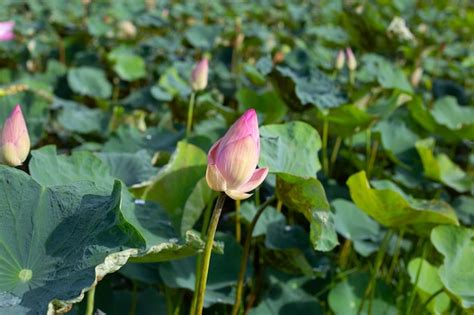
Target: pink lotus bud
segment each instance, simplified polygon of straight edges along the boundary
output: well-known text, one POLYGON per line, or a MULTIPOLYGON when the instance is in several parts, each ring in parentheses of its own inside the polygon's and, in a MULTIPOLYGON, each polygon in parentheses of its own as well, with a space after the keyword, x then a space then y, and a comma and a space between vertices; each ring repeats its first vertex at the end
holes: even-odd
POLYGON ((13 21, 7 21, 3 22, 0 22, 0 42, 3 41, 9 41, 13 39, 14 38, 14 34, 13 29, 15 25, 15 22, 13 21))
POLYGON ((208 165, 206 173, 206 179, 210 188, 216 191, 223 191, 230 197, 235 200, 242 200, 250 197, 252 195, 247 193, 260 185, 264 180, 268 173, 268 168, 256 168, 259 160, 260 152, 260 141, 257 116, 254 109, 248 109, 230 128, 224 136, 215 143, 208 153, 208 165))
POLYGON ((9 117, 6 120, 0 135, 0 163, 6 164, 12 166, 19 166, 25 161, 29 153, 30 147, 30 141, 27 128, 21 109, 20 105, 16 105, 9 117))
POLYGON ((347 50, 346 51, 347 65, 350 71, 352 71, 356 70, 357 66, 357 61, 355 57, 351 48, 349 47, 345 49, 347 50))
POLYGON ((208 59, 204 57, 195 67, 192 72, 191 79, 191 85, 194 91, 198 91, 203 90, 207 87, 208 79, 208 59))
POLYGON ((343 50, 339 50, 336 58, 335 67, 337 70, 341 70, 344 66, 345 62, 345 56, 343 50))
POLYGON ((419 67, 417 67, 412 74, 410 79, 411 83, 414 87, 417 87, 419 84, 421 80, 423 73, 423 68, 419 67))

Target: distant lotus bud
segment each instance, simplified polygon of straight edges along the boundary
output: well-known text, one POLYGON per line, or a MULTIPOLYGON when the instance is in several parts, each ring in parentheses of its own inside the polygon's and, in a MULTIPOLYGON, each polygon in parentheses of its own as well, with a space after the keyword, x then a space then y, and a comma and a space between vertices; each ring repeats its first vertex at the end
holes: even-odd
POLYGON ((421 80, 423 74, 423 70, 421 67, 417 67, 412 74, 410 79, 411 83, 414 87, 417 87, 421 80))
POLYGON ((336 58, 335 67, 337 70, 341 70, 344 66, 345 62, 345 56, 343 50, 339 50, 336 58))
POLYGON ((257 116, 254 109, 249 109, 233 124, 224 136, 215 143, 208 153, 208 165, 206 173, 206 179, 210 188, 216 191, 223 191, 230 197, 235 200, 242 200, 250 197, 249 191, 253 190, 261 184, 269 173, 267 168, 257 168, 260 154, 260 140, 257 116))
POLYGON ((127 21, 121 21, 119 24, 119 37, 122 38, 133 38, 136 36, 137 30, 134 24, 130 21, 126 20, 127 21))
POLYGON ((13 29, 15 25, 15 22, 13 21, 7 21, 3 22, 0 22, 0 42, 3 41, 9 41, 13 39, 14 39, 14 34, 13 29))
POLYGON ((191 85, 194 91, 198 91, 203 90, 207 87, 208 81, 208 59, 204 57, 195 67, 192 72, 191 79, 191 85))
POLYGON ((347 65, 350 71, 352 71, 356 70, 357 66, 357 61, 355 57, 351 48, 349 47, 345 49, 347 50, 346 51, 347 65))
POLYGON ((27 128, 21 109, 20 105, 16 105, 9 117, 6 120, 3 126, 0 136, 0 162, 12 166, 19 166, 25 161, 29 153, 30 147, 30 141, 27 128))

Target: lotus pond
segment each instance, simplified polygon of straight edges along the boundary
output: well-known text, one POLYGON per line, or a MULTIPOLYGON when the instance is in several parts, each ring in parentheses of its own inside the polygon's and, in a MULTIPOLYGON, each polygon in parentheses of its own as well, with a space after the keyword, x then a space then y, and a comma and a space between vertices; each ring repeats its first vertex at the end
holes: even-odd
POLYGON ((289 314, 474 314, 474 7, 471 1, 303 0, 208 1, 148 0, 0 0, 0 315, 72 314, 143 315, 217 314, 248 315, 289 314))

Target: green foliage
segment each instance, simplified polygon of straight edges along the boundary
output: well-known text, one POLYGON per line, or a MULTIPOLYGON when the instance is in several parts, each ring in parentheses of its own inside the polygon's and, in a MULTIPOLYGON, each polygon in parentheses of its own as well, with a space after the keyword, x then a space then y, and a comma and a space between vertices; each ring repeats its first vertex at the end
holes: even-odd
POLYGON ((435 247, 444 257, 444 263, 440 267, 438 271, 440 278, 446 289, 452 293, 460 300, 462 305, 467 308, 472 308, 474 304, 474 289, 472 286, 474 279, 474 273, 471 267, 474 256, 474 240, 473 242, 474 231, 468 228, 449 226, 440 226, 433 229, 431 236, 431 241, 435 247))
POLYGON ((15 40, 0 42, 0 128, 16 104, 20 104, 31 139, 31 154, 18 169, 0 165, 0 314, 45 314, 49 304, 50 312, 85 314, 86 302, 80 301, 91 287, 96 286, 94 311, 115 314, 189 314, 206 229, 217 194, 206 185, 207 152, 245 110, 252 108, 257 111, 261 138, 259 167, 268 167, 269 176, 247 201, 226 199, 213 248, 204 314, 229 314, 235 299, 243 246, 250 245, 239 313, 258 314, 426 314, 465 314, 474 308, 472 267, 474 208, 474 142, 473 66, 474 10, 467 2, 431 1, 152 1, 118 0, 111 1, 3 0, 0 21, 15 20, 15 40), (193 131, 185 137, 193 66, 205 56, 209 61, 208 86, 194 95, 193 131), (336 68, 336 55, 350 46, 358 63, 354 70, 336 68), (246 237, 257 214, 261 214, 251 234, 246 237), (262 213, 258 210, 266 200, 271 200, 262 213))
POLYGON ((454 210, 447 203, 437 200, 425 200, 415 199, 405 194, 393 185, 379 189, 375 189, 371 188, 364 171, 352 175, 348 180, 347 185, 349 186, 351 197, 357 206, 363 210, 370 216, 385 226, 397 228, 408 228, 415 233, 425 233, 430 231, 433 226, 440 224, 449 224, 458 225, 458 221, 454 210))
POLYGON ((307 178, 316 176, 316 172, 320 170, 321 166, 318 157, 318 151, 321 146, 321 140, 316 130, 309 125, 302 122, 291 122, 286 124, 276 125, 268 125, 260 128, 261 142, 261 153, 259 166, 264 167, 268 167, 270 173, 288 174, 307 178), (298 154, 299 159, 295 159, 295 154, 298 154))

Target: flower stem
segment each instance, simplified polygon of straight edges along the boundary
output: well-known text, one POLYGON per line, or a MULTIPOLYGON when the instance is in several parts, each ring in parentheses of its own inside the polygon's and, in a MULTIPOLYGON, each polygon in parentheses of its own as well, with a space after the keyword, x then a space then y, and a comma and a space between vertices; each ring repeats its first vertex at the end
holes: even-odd
POLYGON ((373 293, 376 287, 377 275, 382 265, 384 256, 388 246, 390 240, 393 234, 393 230, 388 230, 385 234, 375 260, 374 270, 371 276, 370 280, 366 289, 363 296, 358 309, 357 314, 361 314, 365 303, 368 298, 370 298, 368 308, 368 314, 371 314, 372 302, 373 293))
MULTIPOLYGON (((214 202, 209 202, 204 212, 201 232, 201 236, 204 240, 205 235, 209 225, 211 214, 213 203, 214 202)), ((198 255, 196 259, 195 280, 195 285, 194 292, 197 292, 200 281, 201 273, 201 269, 202 255, 198 255)), ((195 293, 193 296, 190 312, 189 314, 193 315, 195 313, 197 300, 197 296, 195 293)))
POLYGON ((333 170, 336 160, 338 155, 342 140, 342 138, 338 136, 336 139, 333 150, 331 154, 330 163, 330 170, 333 170))
POLYGON ((88 291, 87 298, 87 305, 85 315, 92 315, 94 310, 94 306, 95 290, 96 287, 94 286, 88 291))
POLYGON ((187 139, 190 135, 192 130, 192 126, 193 116, 194 106, 196 94, 197 93, 193 91, 191 94, 190 100, 188 108, 187 124, 186 133, 186 134, 187 139))
POLYGON ((327 146, 328 142, 328 131, 329 123, 326 116, 324 117, 323 128, 322 150, 323 158, 323 170, 326 176, 328 176, 329 169, 328 158, 327 146))
POLYGON ((240 244, 241 236, 241 222, 240 217, 241 219, 240 212, 240 200, 236 200, 235 203, 235 208, 236 218, 235 216, 236 224, 236 239, 240 244))
POLYGON ((208 229, 206 242, 204 251, 202 255, 202 262, 200 279, 195 279, 199 282, 198 291, 194 293, 197 294, 196 303, 196 308, 195 315, 201 315, 203 310, 204 299, 211 256, 214 238, 219 220, 226 197, 226 196, 223 192, 218 198, 212 215, 208 229))
POLYGON ((241 261, 240 268, 237 285, 235 301, 232 311, 232 315, 237 315, 240 308, 241 300, 242 300, 242 296, 244 281, 249 254, 253 231, 259 219, 266 207, 277 198, 274 196, 265 201, 260 207, 254 217, 249 227, 247 232, 241 261))

